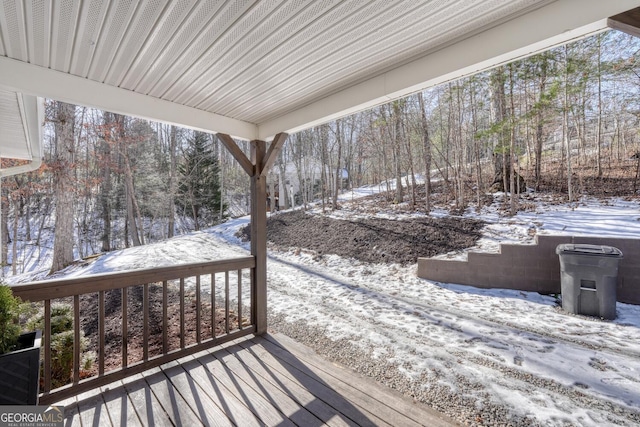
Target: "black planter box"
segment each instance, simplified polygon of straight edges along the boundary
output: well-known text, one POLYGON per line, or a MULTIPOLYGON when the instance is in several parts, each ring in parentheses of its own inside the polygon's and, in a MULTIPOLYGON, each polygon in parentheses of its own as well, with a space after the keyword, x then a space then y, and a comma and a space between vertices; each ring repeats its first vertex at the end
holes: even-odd
POLYGON ((0 405, 37 405, 39 392, 40 361, 41 331, 22 334, 19 338, 18 350, 8 353, 0 355, 0 405))

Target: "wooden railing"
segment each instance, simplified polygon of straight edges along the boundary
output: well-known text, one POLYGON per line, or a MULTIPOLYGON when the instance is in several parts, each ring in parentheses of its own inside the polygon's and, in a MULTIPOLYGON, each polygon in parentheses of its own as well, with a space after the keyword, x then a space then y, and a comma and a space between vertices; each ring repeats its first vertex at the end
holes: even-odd
POLYGON ((255 332, 255 290, 254 281, 255 257, 244 257, 227 260, 96 275, 79 278, 44 281, 13 286, 13 293, 24 301, 40 304, 44 317, 43 344, 43 363, 40 404, 48 404, 135 374, 171 361, 255 332), (52 302, 73 307, 73 361, 66 384, 58 386, 59 379, 52 378, 52 302), (95 353, 95 360, 89 369, 80 362, 90 352, 95 353), (91 343, 83 351, 82 341, 91 343))

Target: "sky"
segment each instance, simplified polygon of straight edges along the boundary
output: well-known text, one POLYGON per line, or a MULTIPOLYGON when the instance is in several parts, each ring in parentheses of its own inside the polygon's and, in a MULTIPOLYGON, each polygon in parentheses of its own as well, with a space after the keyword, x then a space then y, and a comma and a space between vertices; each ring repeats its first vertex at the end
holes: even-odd
MULTIPOLYGON (((464 396, 479 405, 495 404, 517 417, 527 417, 543 425, 637 425, 640 420, 640 306, 617 303, 617 319, 610 321, 563 312, 556 297, 504 289, 481 289, 455 284, 433 282, 416 277, 416 265, 370 264, 332 255, 319 257, 305 250, 269 251, 268 264, 268 302, 270 310, 290 322, 303 322, 337 340, 343 339, 382 362, 394 364, 408 380, 419 379, 424 387, 442 387, 450 393, 464 396)), ((640 202, 617 199, 599 200, 589 198, 570 204, 559 204, 552 199, 535 198, 526 212, 506 218, 499 215, 498 202, 478 212, 469 209, 465 216, 478 217, 487 222, 481 239, 472 251, 497 251, 500 242, 532 244, 534 234, 562 234, 627 237, 640 237, 640 202)), ((70 267, 60 275, 67 277, 235 257, 248 255, 248 245, 234 237, 237 230, 248 223, 248 217, 241 217, 210 229, 181 236, 169 240, 105 254, 92 261, 70 267)), ((335 215, 342 218, 350 216, 349 203, 378 189, 370 187, 343 194, 343 206, 335 215)), ((397 212, 390 210, 376 213, 380 217, 397 217, 397 212)), ((464 258, 467 251, 443 255, 452 258, 464 258)), ((34 270, 29 276, 11 280, 39 277, 41 273, 34 270)))

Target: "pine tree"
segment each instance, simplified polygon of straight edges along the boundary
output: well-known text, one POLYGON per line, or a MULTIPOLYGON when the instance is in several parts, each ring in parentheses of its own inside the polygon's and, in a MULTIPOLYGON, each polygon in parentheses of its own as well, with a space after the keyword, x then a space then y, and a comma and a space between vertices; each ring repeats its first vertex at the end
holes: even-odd
POLYGON ((193 218, 196 231, 202 226, 213 225, 220 217, 225 218, 226 204, 222 203, 222 196, 220 186, 220 177, 219 164, 211 145, 211 140, 206 133, 195 132, 193 137, 188 142, 188 146, 184 153, 183 161, 178 167, 179 179, 178 194, 176 203, 183 211, 185 215, 189 215, 193 218))

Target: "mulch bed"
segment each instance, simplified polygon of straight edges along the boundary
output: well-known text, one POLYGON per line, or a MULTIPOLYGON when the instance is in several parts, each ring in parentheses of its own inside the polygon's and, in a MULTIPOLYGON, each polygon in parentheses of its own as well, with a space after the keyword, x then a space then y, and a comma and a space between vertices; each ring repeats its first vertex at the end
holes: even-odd
MULTIPOLYGON (((481 236, 482 221, 459 217, 432 218, 428 217, 398 220, 392 220, 373 218, 369 219, 349 220, 336 219, 325 216, 308 214, 302 211, 292 211, 271 216, 267 222, 267 240, 278 247, 301 248, 313 251, 319 255, 332 254, 356 259, 364 262, 409 264, 417 262, 418 257, 427 257, 459 250, 473 246, 481 236)), ((240 236, 246 240, 250 234, 250 225, 240 231, 240 236)))

